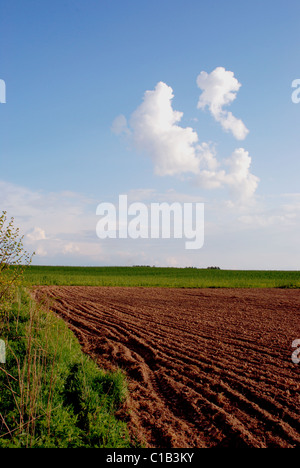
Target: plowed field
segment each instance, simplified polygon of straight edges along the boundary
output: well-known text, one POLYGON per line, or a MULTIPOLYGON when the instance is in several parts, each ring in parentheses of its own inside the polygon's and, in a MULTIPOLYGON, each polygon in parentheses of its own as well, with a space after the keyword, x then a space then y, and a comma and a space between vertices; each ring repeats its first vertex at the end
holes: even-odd
POLYGON ((264 289, 177 289, 143 288, 69 287, 38 287, 34 292, 36 299, 47 297, 51 299, 51 308, 66 320, 81 342, 84 351, 92 356, 100 366, 106 369, 123 368, 128 376, 130 395, 125 410, 131 431, 149 447, 162 448, 227 447, 300 447, 300 365, 292 362, 292 342, 300 337, 300 292, 296 290, 264 289))

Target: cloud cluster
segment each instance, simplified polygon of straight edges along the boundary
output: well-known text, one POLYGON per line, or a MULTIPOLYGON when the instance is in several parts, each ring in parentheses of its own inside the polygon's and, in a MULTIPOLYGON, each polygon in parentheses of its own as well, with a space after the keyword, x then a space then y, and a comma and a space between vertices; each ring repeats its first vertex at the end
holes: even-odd
MULTIPOLYGON (((218 161, 213 145, 205 142, 200 143, 197 132, 192 127, 184 127, 180 125, 184 113, 174 109, 172 103, 174 96, 172 88, 163 82, 158 82, 154 90, 146 91, 142 102, 132 114, 128 122, 124 115, 119 115, 115 120, 111 129, 117 134, 123 134, 127 136, 137 151, 147 154, 153 161, 155 174, 161 176, 169 176, 189 174, 200 187, 207 189, 227 187, 233 197, 245 200, 254 194, 258 184, 258 178, 250 173, 251 158, 248 152, 242 148, 237 148, 227 160, 218 161)), ((230 113, 224 111, 223 107, 231 103, 235 98, 240 85, 232 73, 227 71, 223 68, 219 67, 210 74, 203 72, 198 76, 198 86, 204 90, 198 102, 198 108, 209 107, 216 120, 220 121, 224 129, 230 129, 238 139, 244 138, 248 132, 244 124, 230 113)))
MULTIPOLYGON (((120 239, 102 243, 96 235, 95 227, 99 218, 95 215, 95 208, 100 200, 91 200, 78 193, 68 192, 53 192, 35 191, 0 180, 0 198, 9 215, 15 217, 16 226, 20 227, 26 249, 30 252, 35 251, 34 264, 53 265, 129 265, 140 264, 162 266, 196 266, 203 267, 216 264, 224 268, 298 269, 298 258, 295 254, 299 249, 300 209, 300 194, 286 194, 275 197, 266 197, 251 205, 233 206, 225 201, 213 200, 206 214, 205 232, 210 236, 210 241, 199 257, 183 249, 181 239, 158 243, 140 240, 120 239), (235 249, 224 249, 224 245, 235 245, 235 249)), ((127 196, 130 203, 139 201, 147 204, 153 202, 202 202, 202 197, 173 191, 161 192, 151 188, 130 191, 127 196)), ((235 173, 235 184, 242 184, 244 171, 231 168, 242 155, 246 159, 246 154, 242 153, 237 157, 230 157, 228 163, 228 175, 235 173)), ((221 185, 226 183, 221 168, 218 175, 221 185)), ((234 183, 228 179, 228 184, 234 183)))
POLYGON ((197 85, 202 91, 198 103, 198 108, 203 109, 208 108, 217 122, 219 122, 226 131, 231 131, 234 137, 239 140, 244 140, 249 132, 249 131, 241 120, 236 118, 232 113, 224 109, 224 107, 230 105, 236 98, 236 94, 242 86, 234 76, 233 72, 225 70, 223 67, 218 67, 209 74, 203 70, 197 77, 197 85))

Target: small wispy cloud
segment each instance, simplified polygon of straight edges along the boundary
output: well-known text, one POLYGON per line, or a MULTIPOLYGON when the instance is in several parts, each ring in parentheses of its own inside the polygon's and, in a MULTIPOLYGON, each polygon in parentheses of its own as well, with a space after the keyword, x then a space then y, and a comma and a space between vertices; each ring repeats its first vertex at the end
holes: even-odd
POLYGON ((44 230, 38 227, 35 227, 34 229, 26 234, 26 237, 27 241, 34 243, 34 242, 47 239, 46 234, 44 230))
POLYGON ((241 85, 235 77, 233 72, 227 70, 223 67, 218 67, 210 73, 203 71, 197 76, 197 85, 202 90, 202 94, 200 95, 197 108, 204 109, 208 107, 209 110, 217 122, 219 122, 226 131, 230 131, 237 140, 244 140, 249 132, 242 120, 237 118, 230 112, 223 108, 232 103, 236 98, 237 93, 240 89, 241 85))
POLYGON ((65 255, 72 254, 78 254, 80 253, 80 249, 79 246, 73 243, 67 243, 63 248, 63 252, 65 255))
POLYGON ((122 114, 121 114, 115 118, 111 127, 112 132, 117 135, 125 134, 129 135, 130 133, 130 131, 127 124, 127 120, 125 116, 122 114))

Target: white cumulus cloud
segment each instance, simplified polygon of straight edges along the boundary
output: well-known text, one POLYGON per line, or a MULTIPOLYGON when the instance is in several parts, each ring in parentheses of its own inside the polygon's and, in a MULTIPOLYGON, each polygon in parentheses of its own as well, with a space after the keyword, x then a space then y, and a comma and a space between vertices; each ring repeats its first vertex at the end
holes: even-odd
MULTIPOLYGON (((185 172, 197 173, 199 164, 196 152, 196 145, 198 141, 198 134, 190 127, 183 128, 179 124, 184 113, 174 110, 172 106, 173 92, 172 88, 163 82, 159 82, 154 89, 145 92, 143 101, 139 107, 134 111, 129 122, 131 131, 131 136, 135 146, 138 150, 149 155, 153 161, 156 174, 161 176, 170 175, 181 174, 185 172)), ((125 127, 125 122, 124 117, 118 116, 113 125, 115 131, 120 133, 120 130, 128 133, 128 128, 125 127)))
POLYGON ((46 234, 44 230, 38 227, 35 227, 34 229, 29 232, 26 236, 26 239, 30 242, 34 242, 42 240, 46 240, 46 234))
POLYGON ((225 162, 229 166, 229 171, 226 175, 224 181, 229 187, 232 193, 236 195, 239 198, 247 199, 251 198, 254 194, 257 188, 259 182, 259 178, 254 175, 250 172, 251 158, 248 151, 243 148, 237 148, 232 154, 225 162))
POLYGON ((235 200, 245 201, 252 198, 257 188, 260 179, 250 172, 251 158, 248 151, 243 148, 237 148, 231 155, 230 157, 221 162, 217 162, 214 153, 209 154, 209 150, 207 148, 207 157, 210 162, 210 166, 200 172, 196 179, 199 186, 208 189, 227 187, 235 200))
POLYGON ((215 120, 219 122, 226 131, 231 131, 234 137, 239 140, 244 140, 249 132, 242 120, 237 118, 230 112, 224 109, 224 107, 229 105, 236 99, 236 95, 239 90, 241 85, 235 77, 233 72, 227 70, 223 67, 218 67, 210 73, 203 71, 197 76, 197 85, 202 90, 197 107, 204 110, 207 106, 215 120))
POLYGON ((76 245, 73 243, 68 243, 68 244, 64 246, 63 251, 64 254, 76 254, 80 252, 80 248, 76 245))

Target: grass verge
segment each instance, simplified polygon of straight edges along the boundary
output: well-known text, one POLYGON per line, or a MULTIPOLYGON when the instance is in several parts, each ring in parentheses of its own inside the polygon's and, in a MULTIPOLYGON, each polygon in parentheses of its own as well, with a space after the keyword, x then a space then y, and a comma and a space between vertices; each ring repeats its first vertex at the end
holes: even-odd
POLYGON ((6 347, 5 363, 0 364, 0 448, 128 448, 132 447, 126 424, 117 418, 116 412, 122 408, 126 398, 126 380, 122 372, 108 373, 99 369, 91 359, 82 353, 79 343, 64 321, 51 312, 42 308, 32 301, 25 289, 19 288, 14 302, 1 318, 0 337, 5 343, 6 347))

